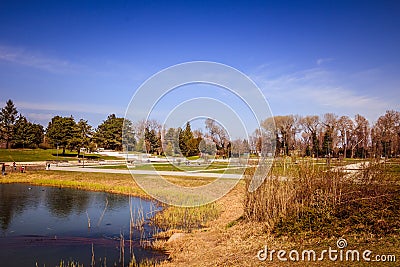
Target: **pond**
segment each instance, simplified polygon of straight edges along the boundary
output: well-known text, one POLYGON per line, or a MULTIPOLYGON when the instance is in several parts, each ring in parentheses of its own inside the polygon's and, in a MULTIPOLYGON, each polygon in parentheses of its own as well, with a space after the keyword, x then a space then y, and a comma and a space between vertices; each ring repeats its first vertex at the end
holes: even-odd
POLYGON ((75 261, 90 267, 92 260, 92 246, 95 261, 98 266, 106 262, 107 266, 122 266, 122 258, 125 266, 129 264, 131 247, 137 261, 149 258, 158 260, 166 257, 162 254, 148 249, 143 249, 139 240, 150 239, 155 230, 148 225, 148 220, 157 209, 155 203, 150 201, 121 195, 99 192, 95 192, 66 188, 35 186, 24 184, 0 184, 0 265, 9 267, 30 266, 53 266, 59 265, 61 260, 65 262, 75 261), (145 216, 145 226, 139 231, 136 227, 132 233, 132 242, 129 243, 131 210, 135 221, 145 216), (121 257, 120 234, 124 235, 125 243, 123 257, 121 257))

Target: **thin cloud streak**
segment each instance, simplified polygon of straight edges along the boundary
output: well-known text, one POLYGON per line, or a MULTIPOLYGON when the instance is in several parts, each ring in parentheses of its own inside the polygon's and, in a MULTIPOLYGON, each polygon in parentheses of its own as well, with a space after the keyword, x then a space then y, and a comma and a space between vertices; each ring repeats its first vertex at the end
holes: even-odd
POLYGON ((334 60, 333 58, 319 58, 318 60, 317 58, 316 64, 319 66, 325 63, 330 62, 334 60))
POLYGON ((35 53, 26 49, 0 45, 0 60, 5 61, 16 64, 35 68, 47 71, 53 73, 73 73, 78 71, 84 69, 84 67, 70 62, 66 60, 45 56, 38 53, 35 53))
POLYGON ((373 121, 387 110, 397 106, 389 100, 383 99, 377 95, 365 94, 360 94, 355 92, 363 92, 357 85, 357 81, 354 81, 350 86, 357 90, 353 90, 349 89, 349 85, 345 86, 339 84, 335 78, 335 73, 327 71, 321 68, 314 68, 279 76, 274 78, 269 78, 268 74, 264 75, 251 75, 252 79, 254 79, 266 96, 272 107, 278 107, 282 110, 286 110, 290 113, 297 114, 306 115, 307 111, 313 110, 314 114, 319 114, 322 110, 336 113, 340 115, 360 114, 364 115, 373 121))
POLYGON ((78 112, 84 113, 99 114, 103 115, 104 114, 116 113, 117 114, 124 115, 126 107, 122 105, 120 106, 122 107, 93 104, 85 104, 81 103, 77 104, 69 103, 44 103, 22 102, 16 101, 16 106, 21 109, 29 110, 44 111, 52 111, 67 112, 71 112, 72 115, 78 112))

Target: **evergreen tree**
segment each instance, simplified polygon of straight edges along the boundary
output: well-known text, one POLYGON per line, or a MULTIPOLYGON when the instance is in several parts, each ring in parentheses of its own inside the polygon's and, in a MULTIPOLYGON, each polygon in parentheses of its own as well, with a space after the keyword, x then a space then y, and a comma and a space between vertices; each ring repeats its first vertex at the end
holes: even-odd
POLYGON ((122 133, 124 121, 124 118, 117 118, 115 114, 110 114, 105 121, 98 126, 94 135, 94 138, 98 146, 108 149, 118 150, 122 150, 122 133))
POLYGON ((161 137, 159 133, 158 135, 154 129, 152 129, 150 130, 147 126, 145 129, 145 144, 147 153, 155 153, 155 152, 159 154, 160 153, 161 145, 161 137))
POLYGON ((49 123, 46 132, 46 136, 50 144, 54 147, 61 146, 63 150, 62 154, 65 155, 65 150, 70 144, 74 137, 74 134, 76 134, 76 124, 73 117, 67 117, 55 116, 49 123))
POLYGON ((68 144, 68 148, 71 150, 76 150, 80 155, 80 148, 88 148, 93 134, 92 126, 88 124, 87 120, 80 119, 80 121, 74 125, 73 130, 72 138, 69 140, 68 144))
POLYGON ((5 141, 6 143, 6 148, 8 149, 11 142, 13 138, 14 126, 17 116, 18 113, 16 108, 12 100, 10 98, 6 103, 5 107, 1 109, 0 114, 0 124, 1 128, 0 129, 1 139, 5 141))
POLYGON ((26 145, 28 148, 28 140, 27 134, 29 130, 29 127, 28 122, 26 118, 20 114, 16 120, 15 125, 14 123, 13 142, 14 147, 20 148, 24 148, 26 145))
POLYGON ((182 155, 186 156, 191 156, 198 155, 200 151, 199 150, 199 144, 201 140, 201 138, 194 138, 194 136, 189 122, 187 122, 184 131, 180 130, 179 137, 179 145, 182 155))
POLYGON ((44 133, 43 126, 29 122, 25 117, 20 114, 17 119, 14 126, 13 139, 13 147, 20 148, 27 148, 25 147, 33 148, 38 146, 43 140, 44 133))
POLYGON ((43 142, 44 138, 44 129, 42 125, 34 123, 31 123, 30 127, 31 131, 32 140, 34 145, 37 147, 43 142))

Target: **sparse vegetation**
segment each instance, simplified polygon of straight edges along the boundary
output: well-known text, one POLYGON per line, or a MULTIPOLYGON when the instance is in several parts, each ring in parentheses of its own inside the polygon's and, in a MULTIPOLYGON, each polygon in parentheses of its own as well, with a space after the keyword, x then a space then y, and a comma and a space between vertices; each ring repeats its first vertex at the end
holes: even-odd
POLYGON ((275 234, 280 235, 293 235, 306 233, 310 236, 321 236, 330 237, 353 233, 371 235, 379 237, 387 235, 399 234, 400 222, 400 215, 398 211, 400 207, 400 188, 399 179, 391 172, 396 172, 398 166, 391 164, 390 173, 384 163, 372 162, 368 165, 364 165, 361 171, 354 173, 346 173, 340 169, 326 170, 305 162, 296 165, 288 177, 283 178, 275 173, 274 168, 260 188, 253 193, 247 192, 245 203, 245 216, 248 220, 257 221, 266 221, 271 225, 275 234))
POLYGON ((220 212, 217 204, 213 203, 202 206, 188 208, 171 206, 165 208, 162 212, 156 214, 152 221, 155 225, 165 231, 172 230, 178 230, 187 232, 191 232, 192 230, 202 228, 206 226, 210 221, 215 219, 219 216, 220 212))

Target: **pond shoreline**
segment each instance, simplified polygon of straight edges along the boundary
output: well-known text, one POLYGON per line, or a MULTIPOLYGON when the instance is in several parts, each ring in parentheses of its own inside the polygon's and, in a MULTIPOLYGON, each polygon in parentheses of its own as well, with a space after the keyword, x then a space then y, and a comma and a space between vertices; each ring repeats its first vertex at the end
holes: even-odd
POLYGON ((130 175, 120 174, 108 174, 104 173, 100 174, 78 173, 72 173, 61 171, 32 171, 24 173, 14 172, 8 173, 4 176, 0 176, 0 184, 10 184, 14 183, 27 184, 39 186, 48 186, 62 188, 70 188, 89 191, 110 193, 142 198, 146 200, 154 200, 141 189, 134 181, 130 175), (115 182, 115 177, 118 177, 118 183, 115 182))
POLYGON ((17 253, 22 250, 27 257, 14 262, 10 266, 21 266, 36 261, 57 263, 71 253, 75 262, 87 262, 90 255, 90 246, 92 246, 92 252, 102 258, 106 257, 113 262, 118 262, 118 254, 122 253, 126 263, 132 260, 131 255, 139 261, 164 261, 169 257, 165 252, 142 246, 142 242, 147 242, 157 230, 153 230, 147 221, 147 215, 157 210, 152 202, 123 194, 119 194, 72 188, 58 188, 54 186, 34 185, 30 183, 18 183, 13 179, 3 180, 0 186, 1 207, 0 220, 3 235, 0 239, 0 263, 8 263, 7 253, 17 253), (142 220, 141 213, 146 215, 140 228, 131 228, 131 219, 142 220), (52 255, 45 255, 48 249, 52 251, 52 255))
MULTIPOLYGON (((102 192, 141 198, 147 200, 155 201, 141 189, 134 181, 131 175, 123 174, 95 173, 85 173, 41 170, 39 171, 29 171, 25 173, 9 173, 5 176, 0 176, 0 184, 8 184, 12 183, 27 184, 38 186, 48 186, 58 188, 70 188, 89 191, 102 192)), ((168 254, 169 258, 165 264, 174 258, 175 251, 169 247, 170 243, 166 242, 173 233, 178 232, 188 232, 192 235, 199 232, 190 226, 189 229, 182 229, 180 224, 176 225, 176 221, 188 222, 187 211, 183 208, 172 206, 168 206, 158 203, 164 208, 154 219, 153 223, 164 229, 164 233, 159 233, 157 240, 152 246, 153 250, 168 254)), ((218 203, 202 207, 192 208, 190 212, 190 216, 189 225, 197 225, 201 228, 211 226, 210 222, 220 217, 221 210, 218 203)))

